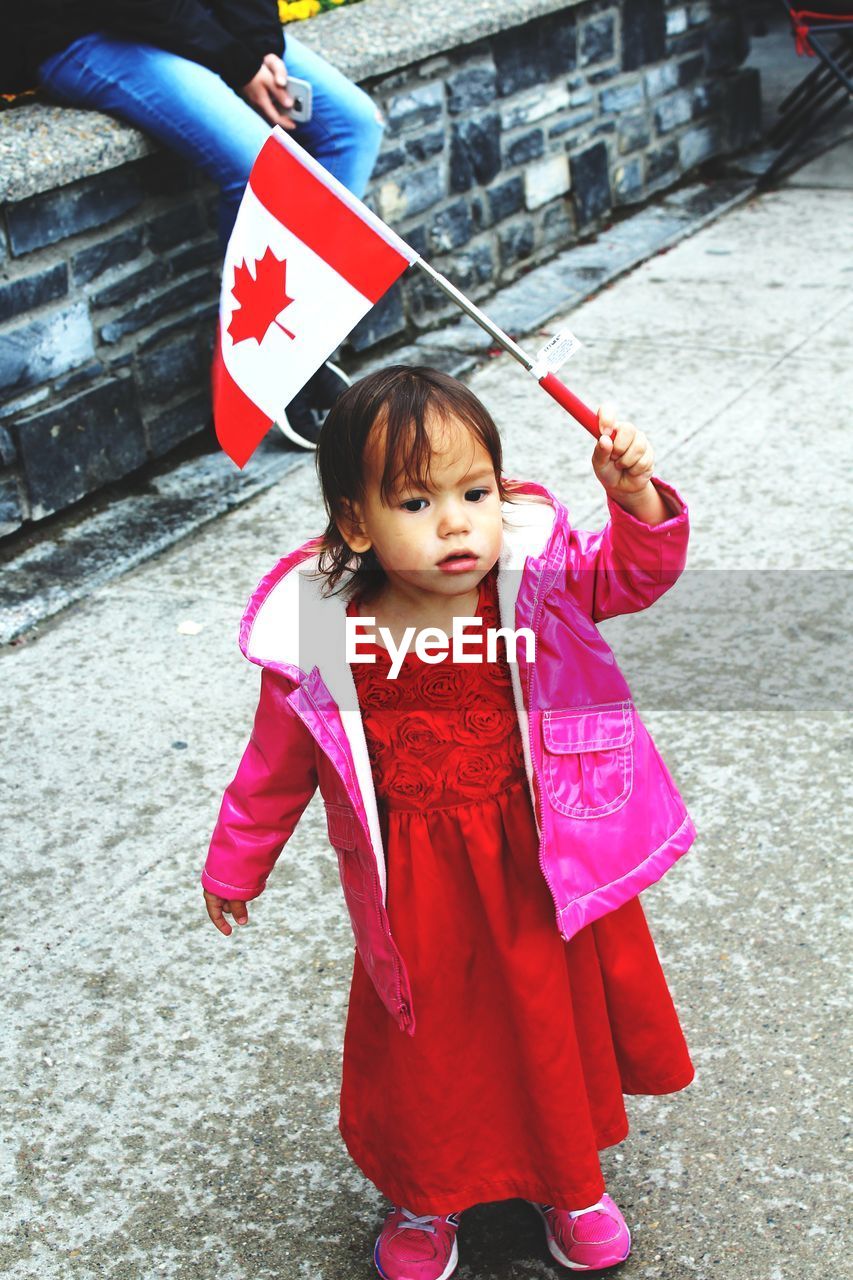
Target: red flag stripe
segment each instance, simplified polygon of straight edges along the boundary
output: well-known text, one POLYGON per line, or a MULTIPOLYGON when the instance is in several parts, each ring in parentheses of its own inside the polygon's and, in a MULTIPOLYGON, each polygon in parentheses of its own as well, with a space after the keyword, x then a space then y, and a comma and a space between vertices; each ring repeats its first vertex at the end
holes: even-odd
POLYGON ((249 180, 252 190, 268 211, 372 303, 376 303, 410 263, 332 190, 327 187, 272 136, 263 146, 254 164, 249 180))
POLYGON ((222 359, 218 332, 211 371, 215 431, 220 445, 227 455, 242 469, 271 426, 271 421, 240 388, 230 375, 222 359))

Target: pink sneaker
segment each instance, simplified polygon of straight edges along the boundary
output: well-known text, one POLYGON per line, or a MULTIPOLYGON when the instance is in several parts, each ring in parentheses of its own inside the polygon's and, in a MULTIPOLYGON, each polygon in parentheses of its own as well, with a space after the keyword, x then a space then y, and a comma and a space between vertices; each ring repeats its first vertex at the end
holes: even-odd
POLYGON ((416 1215, 403 1208, 391 1208, 374 1248, 374 1261, 380 1276, 385 1280, 448 1280, 458 1265, 458 1250, 456 1234, 459 1223, 458 1214, 443 1216, 416 1215))
POLYGON ((597 1270, 612 1267, 626 1260, 631 1250, 631 1236, 622 1214, 609 1195, 603 1194, 600 1201, 588 1208, 577 1211, 560 1210, 552 1206, 530 1202, 544 1220, 548 1247, 551 1254, 561 1265, 575 1271, 597 1270))

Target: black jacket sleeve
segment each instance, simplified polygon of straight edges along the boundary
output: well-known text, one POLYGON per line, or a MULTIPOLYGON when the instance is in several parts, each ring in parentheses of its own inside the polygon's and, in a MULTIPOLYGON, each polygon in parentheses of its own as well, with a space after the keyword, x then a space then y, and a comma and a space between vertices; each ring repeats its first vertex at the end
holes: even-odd
POLYGON ((92 19, 92 27, 158 46, 206 66, 217 73, 232 87, 239 90, 255 75, 266 52, 280 52, 282 43, 280 26, 275 42, 261 52, 260 28, 262 15, 266 17, 266 29, 272 41, 273 24, 268 16, 275 12, 273 0, 219 0, 217 13, 199 0, 91 0, 87 7, 92 19), (229 25, 223 24, 222 13, 229 10, 229 25))
POLYGON ((257 55, 258 66, 268 53, 275 53, 282 57, 285 40, 281 22, 279 18, 277 0, 210 0, 210 6, 215 16, 222 26, 257 55))
POLYGON ((238 91, 254 77, 266 53, 282 53, 284 42, 277 11, 277 0, 28 0, 27 5, 9 5, 0 46, 0 92, 15 92, 35 86, 38 66, 44 59, 64 49, 80 37, 97 31, 160 47, 206 66, 238 91))

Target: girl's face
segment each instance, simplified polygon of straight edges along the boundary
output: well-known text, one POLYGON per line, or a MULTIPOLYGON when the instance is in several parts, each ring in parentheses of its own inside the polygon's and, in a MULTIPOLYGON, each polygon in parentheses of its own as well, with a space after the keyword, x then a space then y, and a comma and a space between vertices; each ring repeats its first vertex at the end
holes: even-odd
POLYGON ((365 456, 365 500, 354 506, 355 524, 340 529, 351 550, 361 554, 372 548, 390 583, 408 596, 414 591, 450 597, 470 593, 497 561, 502 541, 501 501, 492 460, 487 450, 462 422, 434 418, 426 424, 432 448, 428 487, 414 487, 401 476, 389 505, 382 498, 380 484, 384 460, 384 427, 374 427, 368 440, 365 456))

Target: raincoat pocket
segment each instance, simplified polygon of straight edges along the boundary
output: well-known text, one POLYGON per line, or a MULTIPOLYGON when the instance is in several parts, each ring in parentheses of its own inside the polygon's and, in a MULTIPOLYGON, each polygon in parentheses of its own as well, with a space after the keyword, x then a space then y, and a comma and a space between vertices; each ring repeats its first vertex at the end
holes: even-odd
POLYGON ((348 807, 328 802, 324 802, 326 814, 328 837, 333 847, 339 850, 350 850, 355 848, 355 815, 348 807))
POLYGON ((337 857, 342 888, 351 914, 358 909, 358 905, 370 900, 370 885, 364 861, 358 854, 356 846, 356 821, 354 813, 346 806, 325 802, 325 806, 329 839, 337 857))
POLYGON ((633 764, 634 712, 630 700, 593 706, 543 711, 544 777, 547 796, 554 809, 565 816, 584 819, 601 817, 613 813, 626 803, 633 785, 633 764))

